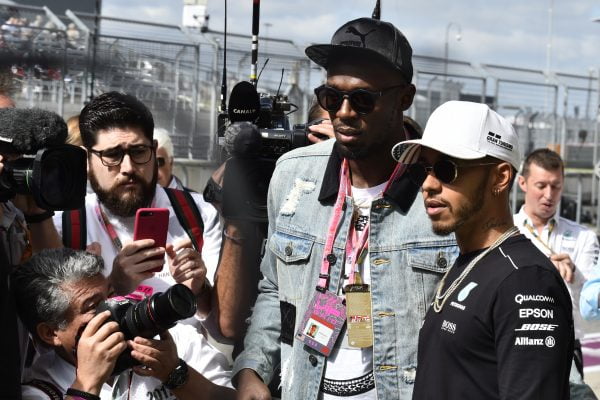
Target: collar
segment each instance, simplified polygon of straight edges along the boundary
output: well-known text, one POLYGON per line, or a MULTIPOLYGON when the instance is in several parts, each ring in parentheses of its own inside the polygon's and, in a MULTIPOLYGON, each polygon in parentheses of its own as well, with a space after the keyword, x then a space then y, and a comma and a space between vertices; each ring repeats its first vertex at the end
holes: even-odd
MULTIPOLYGON (((557 210, 554 215, 550 218, 544 226, 544 229, 548 228, 553 230, 558 227, 559 223, 559 215, 558 210, 557 210)), ((523 221, 522 223, 524 227, 527 224, 531 225, 533 228, 533 224, 531 219, 524 209, 525 205, 522 205, 518 213, 521 217, 523 221)))
MULTIPOLYGON (((405 174, 400 174, 390 185, 388 189, 384 194, 384 198, 394 205, 399 208, 402 213, 407 213, 412 205, 416 197, 420 190, 420 187, 414 184, 405 174)), ((327 164, 323 177, 318 199, 322 203, 334 203, 339 189, 340 181, 340 171, 342 160, 334 144, 327 164)))

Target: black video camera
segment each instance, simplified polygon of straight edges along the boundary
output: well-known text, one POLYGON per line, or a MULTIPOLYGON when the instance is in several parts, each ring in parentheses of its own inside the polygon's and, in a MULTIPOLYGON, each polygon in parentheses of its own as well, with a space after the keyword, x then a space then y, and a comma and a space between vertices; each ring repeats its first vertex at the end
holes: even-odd
POLYGON ((4 202, 19 194, 32 195, 37 205, 45 210, 67 210, 81 208, 85 201, 87 178, 87 159, 85 150, 75 146, 64 144, 67 136, 67 128, 63 119, 55 113, 37 109, 0 109, 0 153, 4 158, 3 162, 4 166, 0 178, 0 202, 4 202))
MULTIPOLYGON (((97 307, 96 314, 109 310, 111 315, 107 321, 114 321, 119 324, 119 328, 124 335, 126 340, 131 340, 137 336, 148 338, 152 338, 158 334, 174 326, 177 321, 193 316, 197 309, 196 299, 192 291, 182 284, 175 284, 163 293, 159 292, 149 297, 139 301, 123 297, 116 297, 108 299, 97 307)), ((114 376, 131 367, 140 364, 130 356, 130 350, 125 350, 118 358, 112 374, 114 376)))

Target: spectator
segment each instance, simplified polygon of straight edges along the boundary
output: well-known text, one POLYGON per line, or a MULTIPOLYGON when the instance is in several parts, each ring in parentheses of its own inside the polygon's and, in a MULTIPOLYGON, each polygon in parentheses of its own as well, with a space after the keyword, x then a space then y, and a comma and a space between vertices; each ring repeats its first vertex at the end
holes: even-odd
POLYGON ((575 326, 575 347, 570 379, 571 387, 571 399, 595 399, 591 388, 583 382, 583 359, 580 340, 583 336, 583 323, 579 310, 579 301, 582 288, 586 280, 599 273, 596 264, 598 259, 599 245, 596 234, 583 226, 560 216, 558 210, 564 185, 564 162, 557 153, 548 149, 537 149, 527 156, 523 164, 522 173, 518 178, 519 186, 525 195, 525 202, 518 213, 514 215, 514 220, 521 232, 531 240, 536 247, 550 259, 567 284, 573 305, 573 315, 575 326))
POLYGON ((83 142, 81 138, 81 135, 79 127, 79 115, 74 115, 67 120, 68 135, 66 143, 77 146, 83 146, 83 142))
POLYGON ((173 153, 173 145, 170 137, 168 131, 162 128, 155 128, 154 132, 154 136, 157 141, 158 145, 156 152, 156 154, 158 165, 158 183, 163 187, 175 188, 181 190, 185 189, 180 179, 172 173, 174 160, 173 153))
POLYGON ((408 164, 407 174, 415 184, 422 185, 423 200, 434 231, 439 235, 455 234, 461 255, 442 279, 419 333, 418 363, 414 399, 530 399, 561 400, 570 398, 568 381, 573 345, 573 321, 570 297, 561 277, 552 264, 514 225, 509 205, 509 195, 520 160, 518 138, 510 123, 483 104, 451 100, 437 108, 429 118, 422 139, 401 142, 393 150, 398 162, 408 164))
POLYGON ((111 295, 111 286, 103 274, 103 259, 86 252, 66 249, 41 252, 13 273, 14 291, 19 314, 40 346, 48 348, 25 373, 22 389, 23 399, 56 399, 66 395, 73 399, 113 398, 114 393, 120 393, 120 398, 147 399, 148 393, 168 397, 175 396, 179 399, 233 399, 233 391, 220 385, 229 386, 230 382, 226 358, 211 346, 202 335, 198 335, 191 327, 180 325, 160 334, 160 339, 147 339, 138 337, 126 342, 118 324, 106 321, 111 314, 107 311, 94 316, 96 307, 111 295), (108 382, 118 356, 126 350, 140 365, 124 372, 109 384, 108 382))
POLYGON ((337 138, 288 152, 279 159, 270 183, 268 203, 269 237, 261 267, 264 278, 259 282, 259 293, 244 342, 245 348, 235 361, 234 372, 240 399, 269 399, 267 384, 272 380, 276 366, 281 365, 281 397, 287 400, 347 399, 411 399, 416 362, 416 340, 423 317, 441 275, 457 254, 453 239, 435 237, 428 225, 422 203, 413 203, 419 189, 403 175, 399 176, 397 165, 390 153, 393 145, 404 139, 403 114, 412 103, 416 88, 412 85, 412 49, 403 34, 390 23, 368 18, 361 18, 346 23, 336 31, 330 44, 314 45, 305 50, 309 58, 327 70, 327 83, 315 90, 320 104, 328 112, 337 138), (349 328, 343 326, 347 318, 353 322, 349 328), (319 333, 318 339, 310 337, 309 333, 319 333))

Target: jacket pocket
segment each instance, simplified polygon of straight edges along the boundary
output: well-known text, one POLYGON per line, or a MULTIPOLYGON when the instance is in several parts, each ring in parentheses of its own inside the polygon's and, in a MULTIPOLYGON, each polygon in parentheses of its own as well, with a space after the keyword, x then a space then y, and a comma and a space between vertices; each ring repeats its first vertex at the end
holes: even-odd
POLYGON ((431 245, 417 247, 409 249, 407 255, 409 265, 413 268, 432 272, 442 274, 446 272, 451 267, 458 255, 458 246, 453 246, 430 244, 431 245))
POLYGON ((287 264, 288 263, 302 262, 309 258, 314 244, 314 238, 310 239, 296 236, 281 232, 275 232, 271 237, 269 241, 270 250, 282 261, 287 264))

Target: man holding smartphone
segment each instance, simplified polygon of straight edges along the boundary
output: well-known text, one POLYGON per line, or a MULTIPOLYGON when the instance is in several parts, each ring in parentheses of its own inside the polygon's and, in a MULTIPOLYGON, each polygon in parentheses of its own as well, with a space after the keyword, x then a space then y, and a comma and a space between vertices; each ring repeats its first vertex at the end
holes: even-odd
POLYGON ((210 306, 210 288, 218 260, 221 242, 221 232, 216 210, 198 194, 191 193, 196 209, 194 216, 198 225, 203 227, 201 248, 194 247, 185 227, 181 225, 175 211, 178 206, 171 201, 166 191, 157 185, 158 167, 156 156, 157 144, 153 137, 154 125, 153 117, 147 107, 135 97, 117 92, 109 92, 94 98, 82 111, 80 117, 80 127, 83 144, 88 152, 88 173, 91 186, 95 192, 86 197, 85 209, 76 217, 84 222, 70 220, 69 226, 63 226, 65 219, 60 213, 55 216, 54 222, 64 238, 78 228, 85 232, 80 241, 87 244, 88 249, 101 255, 107 268, 105 272, 119 295, 133 294, 139 296, 146 296, 158 291, 162 291, 176 283, 182 283, 189 287, 198 297, 199 314, 208 314, 210 306), (165 208, 169 210, 166 246, 157 245, 152 239, 134 240, 134 226, 136 211, 141 208, 165 208))

